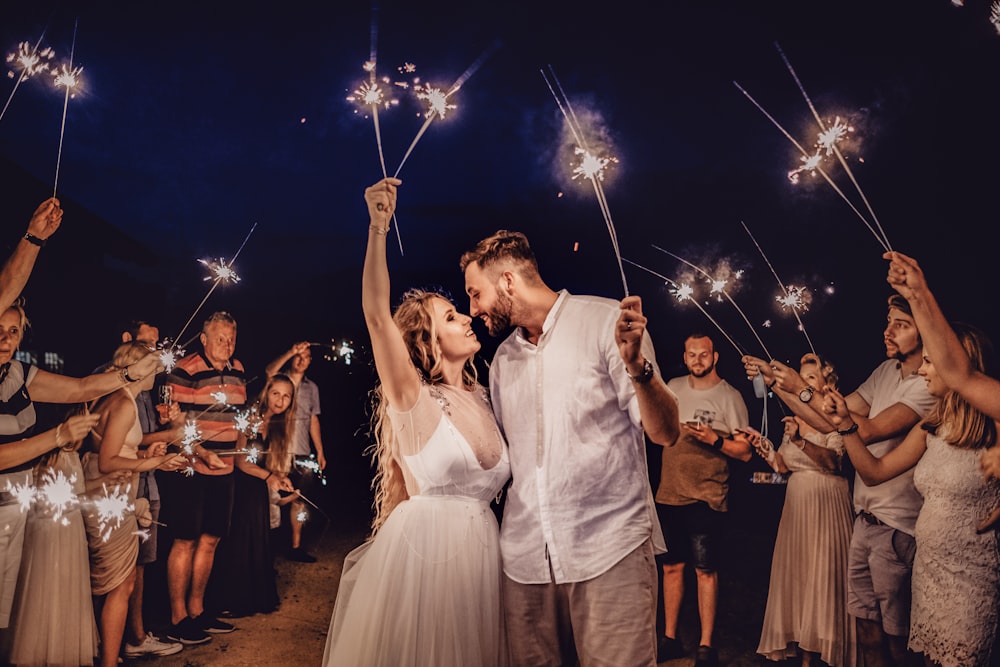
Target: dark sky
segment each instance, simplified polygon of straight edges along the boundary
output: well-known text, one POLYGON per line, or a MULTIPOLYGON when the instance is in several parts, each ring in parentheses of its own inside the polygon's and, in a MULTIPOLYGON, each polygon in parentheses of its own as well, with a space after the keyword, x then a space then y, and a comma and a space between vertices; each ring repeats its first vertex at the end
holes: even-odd
MULTIPOLYGON (((257 227, 235 265, 244 281, 213 296, 207 309, 226 308, 255 323, 264 358, 300 337, 363 335, 360 329, 360 267, 367 230, 361 190, 381 176, 372 121, 344 99, 363 79, 375 24, 380 73, 411 61, 424 81, 445 88, 485 54, 479 67, 452 98, 457 108, 430 125, 403 168, 398 215, 404 254, 390 244, 394 289, 437 283, 461 296, 458 254, 499 227, 523 230, 536 245, 543 273, 552 287, 620 297, 623 289, 606 224, 589 183, 567 179, 561 115, 539 71, 551 64, 577 112, 604 140, 616 159, 603 183, 623 256, 669 276, 679 276, 678 263, 650 246, 657 245, 712 270, 723 259, 746 273, 731 294, 775 356, 793 359, 806 349, 792 317, 775 308, 778 286, 739 223, 747 222, 783 280, 813 290, 813 306, 801 317, 817 349, 860 369, 845 376, 852 387, 879 359, 886 288, 880 246, 855 213, 824 182, 790 184, 785 174, 799 162, 794 147, 732 84, 737 80, 801 143, 811 145, 818 133, 809 109, 774 46, 781 45, 822 117, 848 117, 856 130, 844 150, 892 246, 920 258, 950 313, 1000 335, 992 292, 997 191, 1000 184, 1000 36, 989 20, 989 2, 924 1, 579 3, 382 2, 374 20, 369 2, 282 2, 55 3, 3 3, 0 45, 11 53, 19 41, 43 39, 64 60, 76 34, 75 62, 84 67, 81 92, 68 105, 58 192, 198 276, 197 258, 232 256, 254 223, 257 227)), ((44 76, 22 83, 0 123, 0 154, 45 183, 53 183, 64 97, 44 76)), ((644 296, 665 370, 675 371, 684 333, 714 327, 690 305, 678 307, 654 277, 626 266, 630 290, 644 296)), ((421 125, 420 104, 399 90, 400 105, 379 115, 386 166, 393 173, 421 125)), ((749 329, 729 303, 706 302, 705 308, 746 348, 759 353, 749 329)), ((5 214, 19 225, 38 201, 9 191, 5 214)), ((163 307, 186 313, 204 293, 192 292, 163 307)), ((856 191, 838 167, 831 176, 862 211, 856 191)))

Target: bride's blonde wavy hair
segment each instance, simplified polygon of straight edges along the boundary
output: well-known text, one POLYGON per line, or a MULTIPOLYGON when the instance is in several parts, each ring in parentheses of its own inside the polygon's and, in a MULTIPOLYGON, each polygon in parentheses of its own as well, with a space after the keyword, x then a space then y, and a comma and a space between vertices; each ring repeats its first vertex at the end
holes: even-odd
MULTIPOLYGON (((379 382, 371 392, 373 408, 370 428, 375 441, 364 453, 371 455, 376 472, 371 485, 375 493, 373 505, 374 516, 371 526, 371 537, 375 534, 395 507, 408 497, 402 471, 397 461, 398 445, 387 411, 388 403, 379 382)), ((443 382, 441 354, 431 303, 434 299, 442 299, 454 305, 449 296, 440 292, 421 289, 411 289, 405 293, 392 318, 410 354, 410 359, 422 382, 433 385, 443 382)), ((462 375, 463 387, 470 389, 477 385, 477 373, 471 358, 464 365, 462 375)))

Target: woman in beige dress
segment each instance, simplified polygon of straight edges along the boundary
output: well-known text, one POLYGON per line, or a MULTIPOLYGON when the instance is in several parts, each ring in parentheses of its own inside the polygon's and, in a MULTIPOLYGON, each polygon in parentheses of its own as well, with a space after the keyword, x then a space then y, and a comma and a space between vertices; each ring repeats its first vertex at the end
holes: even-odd
MULTIPOLYGON (((138 393, 152 388, 155 376, 151 375, 127 385, 102 398, 91 410, 101 416, 92 433, 92 450, 83 457, 86 494, 84 513, 91 559, 91 583, 101 640, 100 664, 104 667, 117 665, 128 609, 128 600, 134 584, 138 551, 138 528, 135 509, 138 472, 156 469, 177 470, 186 464, 181 454, 166 454, 166 443, 154 444, 140 454, 139 448, 142 438, 135 399, 138 393), (126 506, 123 511, 109 514, 107 510, 119 502, 126 506)), ((114 373, 152 353, 149 347, 142 342, 132 341, 122 345, 116 350, 109 373, 114 373)))

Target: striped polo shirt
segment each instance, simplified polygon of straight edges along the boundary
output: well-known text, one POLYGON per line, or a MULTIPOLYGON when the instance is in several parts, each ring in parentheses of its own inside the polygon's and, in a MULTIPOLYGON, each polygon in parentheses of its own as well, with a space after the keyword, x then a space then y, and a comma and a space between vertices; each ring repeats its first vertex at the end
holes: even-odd
MULTIPOLYGON (((37 368, 29 364, 25 364, 18 360, 12 360, 0 367, 0 445, 21 440, 30 437, 34 434, 36 418, 35 410, 26 385, 34 378, 37 368)), ((39 460, 35 458, 20 465, 0 471, 4 473, 30 469, 39 460)))
MULTIPOLYGON (((234 422, 237 411, 244 408, 246 401, 246 379, 243 365, 235 358, 230 359, 221 371, 214 368, 202 353, 186 355, 176 365, 167 377, 167 383, 173 387, 173 397, 187 420, 195 420, 202 437, 200 445, 209 450, 234 450, 238 434, 234 422), (220 402, 220 393, 225 396, 225 402, 220 402)), ((228 465, 226 470, 214 471, 210 474, 226 474, 232 470, 230 457, 224 457, 228 465)), ((197 472, 209 472, 201 467, 196 465, 197 472)))

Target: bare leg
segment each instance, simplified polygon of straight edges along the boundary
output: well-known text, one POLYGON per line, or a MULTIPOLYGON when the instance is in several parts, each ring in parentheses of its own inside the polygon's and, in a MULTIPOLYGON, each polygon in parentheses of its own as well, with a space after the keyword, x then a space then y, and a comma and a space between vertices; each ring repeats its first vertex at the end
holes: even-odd
POLYGON ((199 538, 194 553, 191 571, 191 588, 187 608, 192 617, 196 617, 204 612, 204 597, 208 581, 213 566, 215 551, 221 538, 203 533, 199 538))
POLYGON ((303 524, 295 518, 304 508, 304 504, 299 501, 292 501, 290 515, 291 545, 292 549, 298 549, 301 544, 301 540, 303 524))
POLYGON ((891 665, 885 644, 885 637, 880 623, 866 619, 857 618, 856 622, 858 647, 861 655, 863 667, 887 667, 891 665))
POLYGON ((100 616, 101 658, 101 667, 117 667, 128 611, 128 602, 131 594, 134 581, 134 569, 132 575, 105 596, 100 616))
POLYGON ((194 550, 194 540, 175 539, 171 547, 167 561, 167 580, 171 611, 171 623, 175 625, 189 615, 186 600, 189 586, 192 579, 192 566, 194 550))
POLYGON ((679 615, 684 592, 684 563, 663 564, 663 584, 665 627, 665 636, 676 639, 677 634, 679 615))
POLYGON ((696 569, 696 579, 697 583, 699 615, 701 624, 701 631, 700 646, 712 646, 713 633, 716 614, 718 595, 718 573, 714 571, 708 571, 696 569))
POLYGON ((142 609, 143 605, 144 583, 144 565, 137 565, 135 573, 135 581, 131 595, 128 604, 128 617, 127 628, 129 641, 134 645, 140 644, 144 639, 146 635, 143 619, 142 609))

